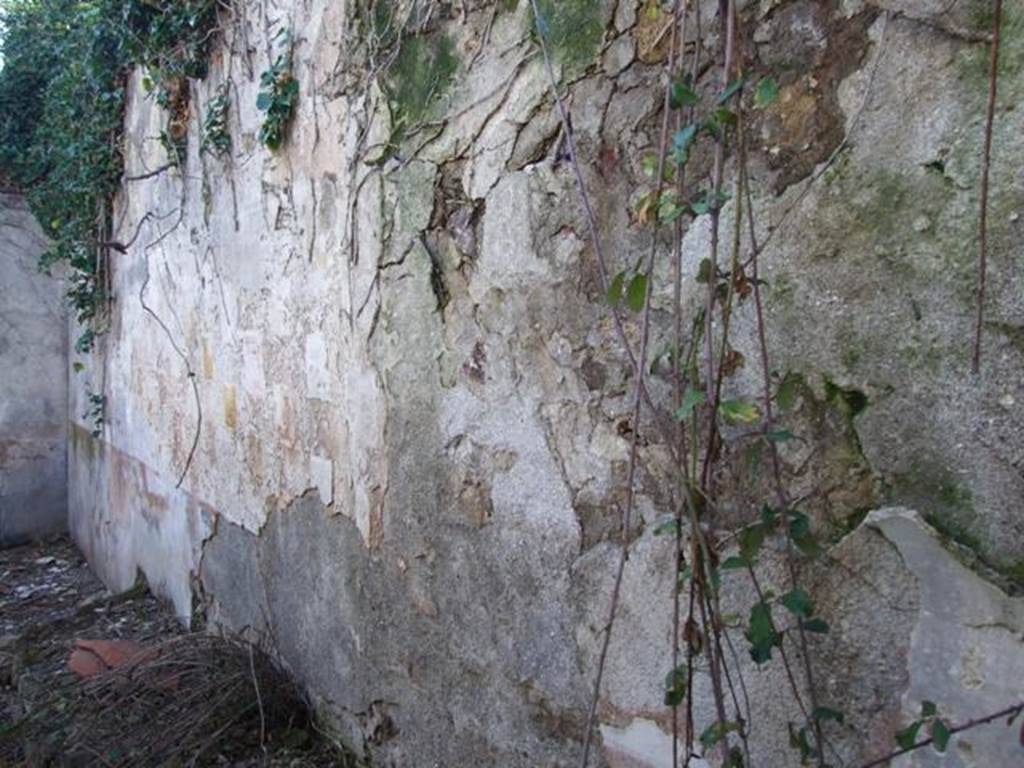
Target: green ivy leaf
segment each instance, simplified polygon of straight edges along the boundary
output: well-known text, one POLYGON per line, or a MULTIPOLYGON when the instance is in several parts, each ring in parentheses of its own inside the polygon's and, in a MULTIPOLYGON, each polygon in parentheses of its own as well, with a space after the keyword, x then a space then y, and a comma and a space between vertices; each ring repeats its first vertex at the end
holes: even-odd
POLYGON ((780 409, 783 413, 787 413, 792 410, 800 391, 800 386, 803 381, 801 376, 792 372, 788 372, 784 377, 778 388, 776 395, 776 401, 780 409))
POLYGON ((622 298, 625 278, 625 272, 620 272, 612 280, 608 290, 606 299, 608 304, 613 307, 617 307, 620 303, 622 298))
POLYGON ((626 304, 633 312, 639 312, 643 310, 646 302, 648 278, 646 274, 640 273, 633 276, 627 288, 626 295, 626 304))
POLYGON ((709 192, 705 192, 690 203, 690 209, 694 216, 704 215, 714 210, 720 209, 723 204, 728 201, 729 197, 728 193, 720 193, 716 195, 709 192))
POLYGON ((710 281, 712 268, 710 259, 706 258, 701 260, 698 268, 698 272, 695 279, 698 284, 706 284, 710 281))
POLYGON ((788 513, 790 518, 789 535, 793 542, 802 553, 809 557, 815 557, 823 551, 811 531, 809 517, 801 512, 792 510, 788 513))
POLYGON ((701 390, 689 387, 683 395, 682 402, 680 406, 673 414, 674 419, 681 422, 687 421, 691 416, 696 408, 705 402, 705 393, 701 390))
POLYGON ((755 524, 742 528, 738 535, 738 539, 740 551, 740 555, 745 562, 752 565, 755 561, 759 553, 766 536, 766 530, 762 524, 755 524))
POLYGON ((724 572, 740 570, 745 570, 748 566, 748 562, 743 557, 737 556, 730 556, 723 561, 720 566, 720 570, 724 572))
POLYGON ((935 749, 940 753, 945 753, 951 737, 950 729, 942 719, 936 718, 932 722, 930 731, 935 749))
POLYGON ((935 716, 938 712, 936 704, 934 702, 927 700, 923 700, 921 706, 921 717, 926 718, 935 716))
POLYGON ((781 604, 797 617, 809 618, 813 613, 813 603, 809 595, 801 588, 797 587, 782 596, 780 599, 781 604))
POLYGON ((683 664, 670 671, 666 677, 665 682, 665 691, 664 702, 666 706, 673 707, 677 707, 684 701, 688 687, 688 670, 687 665, 683 664))
POLYGON ((267 111, 273 103, 273 98, 272 94, 266 91, 262 91, 257 95, 256 107, 261 111, 267 111))
POLYGON ((744 87, 745 81, 741 79, 733 82, 725 89, 718 99, 718 104, 724 104, 744 87))
POLYGON ((697 136, 699 126, 694 123, 683 128, 674 134, 672 141, 674 150, 684 152, 688 150, 697 136))
POLYGON ((673 81, 670 93, 670 107, 677 110, 687 106, 696 106, 699 102, 699 96, 692 88, 688 78, 673 81))
POLYGON ((818 634, 827 634, 829 631, 829 625, 823 620, 819 618, 814 618, 801 622, 801 627, 806 631, 818 634))
POLYGON ((712 113, 712 119, 716 125, 733 127, 739 121, 736 113, 729 109, 723 107, 712 113))
POLYGON ((759 409, 755 404, 741 400, 732 399, 721 401, 719 405, 719 412, 725 421, 729 424, 749 425, 757 422, 761 417, 761 413, 759 409))
POLYGON ((908 750, 912 748, 916 742, 918 732, 922 724, 921 721, 915 721, 905 728, 895 734, 895 738, 898 745, 901 749, 908 750))
POLYGON ((716 722, 707 727, 701 735, 700 740, 705 752, 709 751, 722 741, 729 732, 738 732, 742 729, 740 723, 732 721, 722 722, 716 722))
POLYGON ((676 164, 681 166, 687 164, 689 157, 689 150, 697 135, 700 128, 700 124, 692 124, 676 132, 673 136, 671 152, 672 159, 676 164))
POLYGON ((790 510, 788 514, 790 522, 789 529, 790 536, 794 539, 799 539, 810 535, 810 521, 808 516, 804 513, 793 510, 790 510))
POLYGON ((808 736, 806 727, 803 727, 798 730, 795 724, 791 722, 788 723, 789 739, 790 746, 799 751, 802 766, 814 755, 814 751, 811 746, 808 736))
POLYGON ((735 125, 738 120, 737 115, 731 110, 725 107, 721 107, 711 114, 703 126, 707 133, 717 139, 720 138, 724 130, 735 125))
POLYGON ((779 85, 773 78, 769 77, 761 80, 756 87, 754 94, 754 106, 759 109, 764 109, 778 99, 779 91, 779 85))
POLYGON ((813 718, 819 722, 831 720, 840 724, 844 724, 844 716, 842 712, 828 707, 819 706, 812 713, 813 718))
POLYGON ((795 435, 787 430, 782 429, 767 432, 765 436, 769 443, 782 444, 798 439, 795 435))
POLYGON ((682 216, 688 209, 678 202, 678 193, 674 190, 668 190, 659 197, 658 206, 658 219, 661 224, 670 224, 682 216))
POLYGON ((679 528, 678 520, 673 516, 669 515, 665 515, 661 522, 654 528, 653 535, 658 536, 670 533, 675 533, 679 528))
POLYGON ((649 178, 656 178, 659 160, 657 155, 650 154, 644 156, 640 162, 641 173, 649 178))
POLYGON ((690 205, 691 210, 694 216, 700 216, 709 213, 712 209, 712 204, 707 195, 692 202, 690 205))
POLYGON ((758 664, 762 664, 771 659, 772 648, 779 644, 779 636, 774 627, 769 606, 766 602, 760 601, 751 608, 748 628, 744 636, 752 646, 749 650, 752 660, 758 664))

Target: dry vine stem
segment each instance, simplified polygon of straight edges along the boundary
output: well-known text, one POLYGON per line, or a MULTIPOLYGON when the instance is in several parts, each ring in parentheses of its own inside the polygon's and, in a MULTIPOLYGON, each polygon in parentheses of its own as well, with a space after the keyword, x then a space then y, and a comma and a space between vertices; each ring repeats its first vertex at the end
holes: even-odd
MULTIPOLYGON (((585 768, 589 762, 601 686, 620 596, 625 567, 628 557, 628 543, 635 497, 635 479, 639 448, 639 427, 645 392, 644 379, 649 340, 651 300, 651 280, 645 284, 641 337, 639 353, 633 359, 635 380, 632 407, 633 430, 627 474, 625 507, 622 515, 620 555, 610 603, 587 722, 581 765, 585 768)), ((600 237, 576 154, 575 139, 565 106, 560 96, 543 30, 544 26, 536 0, 531 0, 548 77, 561 117, 565 140, 586 212, 595 249, 598 253, 603 290, 608 291, 608 274, 600 243, 600 237)), ((662 188, 668 139, 671 84, 671 76, 665 87, 658 168, 658 195, 662 188)), ((668 68, 669 76, 673 73, 678 42, 677 31, 680 3, 675 0, 668 68)), ((656 233, 652 241, 646 264, 646 274, 652 275, 657 242, 656 233)), ((620 319, 616 314, 616 325, 623 339, 626 338, 620 319)))
MULTIPOLYGON (((672 675, 679 669, 680 641, 680 580, 685 564, 682 532, 684 511, 689 511, 693 522, 698 522, 692 505, 686 502, 691 481, 684 423, 680 423, 677 447, 682 480, 680 498, 675 510, 675 559, 672 586, 672 675)), ((682 406, 684 384, 680 363, 684 343, 682 313, 682 218, 674 221, 672 255, 674 335, 676 355, 673 383, 673 413, 682 406)), ((694 16, 696 32, 689 76, 691 82, 696 82, 701 58, 702 41, 699 5, 694 16)), ((672 704, 672 765, 679 765, 679 737, 678 702, 672 704)), ((687 697, 686 744, 688 755, 692 754, 694 734, 691 697, 687 697)), ((685 164, 676 162, 676 193, 681 200, 685 190, 685 164)), ((690 1, 686 0, 681 23, 680 48, 685 47, 687 41, 686 24, 690 9, 690 1)), ((687 690, 693 689, 692 643, 687 642, 687 690)), ((692 626, 695 583, 691 579, 687 624, 692 626)), ((674 129, 679 132, 683 127, 683 116, 681 111, 676 114, 674 129)), ((687 121, 692 124, 696 108, 692 105, 687 108, 687 121)))
MULTIPOLYGON (((185 366, 186 376, 190 384, 196 409, 196 423, 189 451, 175 486, 176 490, 181 488, 190 469, 197 451, 203 426, 203 418, 202 403, 196 374, 186 353, 176 341, 167 325, 145 300, 145 294, 150 280, 149 257, 150 250, 158 246, 179 227, 183 220, 186 202, 185 197, 185 188, 183 184, 180 203, 177 212, 177 218, 170 228, 158 234, 157 238, 143 246, 143 261, 145 265, 145 276, 139 290, 138 299, 141 307, 162 329, 173 349, 185 366)), ((138 237, 143 222, 149 217, 148 213, 140 224, 132 240, 138 237)))
POLYGON ((988 95, 984 133, 980 193, 977 310, 974 345, 972 360, 972 372, 978 375, 980 368, 987 272, 987 226, 990 168, 994 118, 997 90, 1002 8, 1002 0, 992 0, 993 21, 988 95))
MULTIPOLYGON (((715 377, 713 320, 717 266, 719 207, 724 171, 725 145, 724 130, 716 135, 714 180, 712 204, 712 277, 705 314, 706 382, 714 386, 715 396, 708 405, 708 445, 701 473, 700 489, 695 489, 689 479, 697 473, 696 456, 693 452, 694 466, 687 471, 687 462, 680 462, 686 482, 686 505, 691 514, 694 570, 688 625, 688 661, 693 661, 696 634, 706 639, 699 643, 705 653, 714 696, 720 748, 724 761, 731 755, 724 679, 737 712, 737 720, 742 721, 737 693, 727 666, 722 644, 723 624, 717 598, 709 587, 709 571, 714 555, 701 529, 697 506, 711 507, 714 503, 712 466, 716 457, 718 403, 724 366, 719 366, 719 377, 715 377), (701 628, 698 632, 693 624, 695 603, 699 611, 701 628)), ((638 355, 633 355, 618 312, 613 308, 614 322, 634 369, 633 431, 622 525, 622 538, 619 562, 613 587, 587 723, 582 760, 584 768, 589 761, 601 685, 620 595, 625 565, 628 560, 628 540, 634 496, 634 481, 638 455, 638 434, 642 403, 647 402, 656 415, 658 411, 648 397, 644 381, 649 336, 651 284, 648 278, 645 288, 641 329, 641 347, 638 355)), ((569 157, 586 217, 604 291, 609 287, 608 271, 600 236, 575 150, 575 138, 565 105, 560 96, 536 0, 531 0, 551 90, 560 115, 569 157)), ((668 115, 681 17, 677 1, 673 12, 671 45, 662 124, 655 204, 659 201, 663 186, 668 134, 668 115)), ((723 2, 726 49, 723 70, 723 90, 729 87, 735 59, 736 15, 734 1, 723 2)), ((693 754, 692 697, 688 696, 687 765, 693 754)), ((676 604, 674 611, 673 663, 678 660, 679 612, 676 604)), ((738 265, 740 209, 737 214, 732 264, 738 265)), ((646 276, 652 276, 657 233, 646 262, 646 276)), ((727 319, 733 298, 731 290, 722 314, 727 319)), ((677 227, 674 252, 679 258, 681 237, 677 227)), ((679 308, 679 264, 676 268, 676 304, 679 308)), ((740 734, 745 754, 750 755, 743 727, 740 734)), ((681 547, 677 545, 677 570, 682 568, 681 547)), ((699 43, 694 55, 694 72, 698 69, 699 43)), ((682 441, 675 457, 686 455, 682 441)), ((674 738, 673 751, 678 758, 678 743, 674 738)), ((727 331, 723 338, 723 359, 727 342, 727 331)), ((692 681, 692 664, 688 664, 688 675, 692 681)), ((682 321, 677 313, 677 333, 682 321)), ((746 699, 745 684, 739 680, 746 699)), ((676 399, 681 391, 677 382, 676 399)))

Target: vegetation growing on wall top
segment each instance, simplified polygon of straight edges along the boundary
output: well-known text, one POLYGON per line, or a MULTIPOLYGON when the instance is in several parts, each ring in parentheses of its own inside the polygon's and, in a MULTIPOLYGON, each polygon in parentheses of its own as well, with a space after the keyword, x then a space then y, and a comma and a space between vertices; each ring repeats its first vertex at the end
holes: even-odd
POLYGON ((123 174, 122 138, 127 74, 132 66, 146 66, 144 85, 169 112, 168 128, 164 133, 168 143, 180 146, 186 125, 188 93, 187 78, 204 77, 210 44, 216 29, 216 0, 3 0, 0 12, 5 33, 2 44, 3 68, 0 72, 0 172, 21 189, 52 244, 42 259, 45 268, 62 261, 70 267, 68 297, 76 318, 86 328, 78 343, 79 352, 88 352, 105 325, 103 309, 107 295, 104 263, 111 232, 111 201, 123 174))

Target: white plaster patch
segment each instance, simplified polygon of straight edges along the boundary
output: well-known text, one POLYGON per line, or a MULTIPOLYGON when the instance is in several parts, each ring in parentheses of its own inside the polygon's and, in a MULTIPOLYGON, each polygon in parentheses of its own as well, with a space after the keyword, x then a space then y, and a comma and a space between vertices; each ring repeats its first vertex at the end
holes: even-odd
MULTIPOLYGON (((605 725, 600 726, 604 746, 605 756, 611 768, 672 768, 672 736, 665 733, 653 721, 637 718, 624 728, 605 725)), ((688 763, 695 768, 710 768, 705 760, 697 758, 688 763)), ((680 743, 680 754, 684 748, 680 743)))
POLYGON ((305 342, 305 369, 307 392, 307 397, 326 401, 330 399, 331 379, 327 342, 323 334, 315 331, 307 336, 305 342))
POLYGON ((310 476, 311 486, 317 489, 322 503, 326 506, 333 504, 333 490, 334 468, 333 461, 329 458, 316 455, 311 455, 310 460, 310 476))
POLYGON ((262 399, 266 394, 266 383, 263 364, 263 356, 262 349, 264 337, 261 333, 249 331, 241 334, 241 381, 243 390, 252 397, 262 399))

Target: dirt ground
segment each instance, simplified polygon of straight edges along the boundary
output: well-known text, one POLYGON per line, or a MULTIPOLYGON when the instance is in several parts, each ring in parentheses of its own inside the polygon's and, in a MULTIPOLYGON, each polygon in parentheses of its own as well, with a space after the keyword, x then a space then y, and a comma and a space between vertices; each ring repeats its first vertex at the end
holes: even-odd
MULTIPOLYGON (((125 693, 121 700, 117 681, 82 681, 68 669, 68 660, 77 640, 131 640, 153 648, 189 648, 194 659, 197 647, 210 648, 210 635, 189 635, 168 610, 141 584, 129 592, 115 597, 103 587, 70 541, 65 538, 42 544, 0 550, 0 768, 23 766, 201 765, 232 766, 352 766, 356 764, 326 741, 311 724, 304 710, 275 730, 263 716, 274 702, 262 701, 252 715, 213 733, 201 757, 191 754, 142 760, 122 753, 133 748, 110 742, 117 728, 106 728, 107 722, 122 718, 123 703, 144 708, 150 699, 159 699, 163 710, 133 714, 138 723, 168 718, 168 712, 194 711, 194 705, 179 707, 168 699, 189 696, 190 690, 161 691, 156 697, 125 693)), ((149 724, 165 730, 175 725, 166 722, 149 724)), ((274 694, 265 688, 263 699, 274 694)), ((210 681, 211 690, 222 683, 210 681)))

